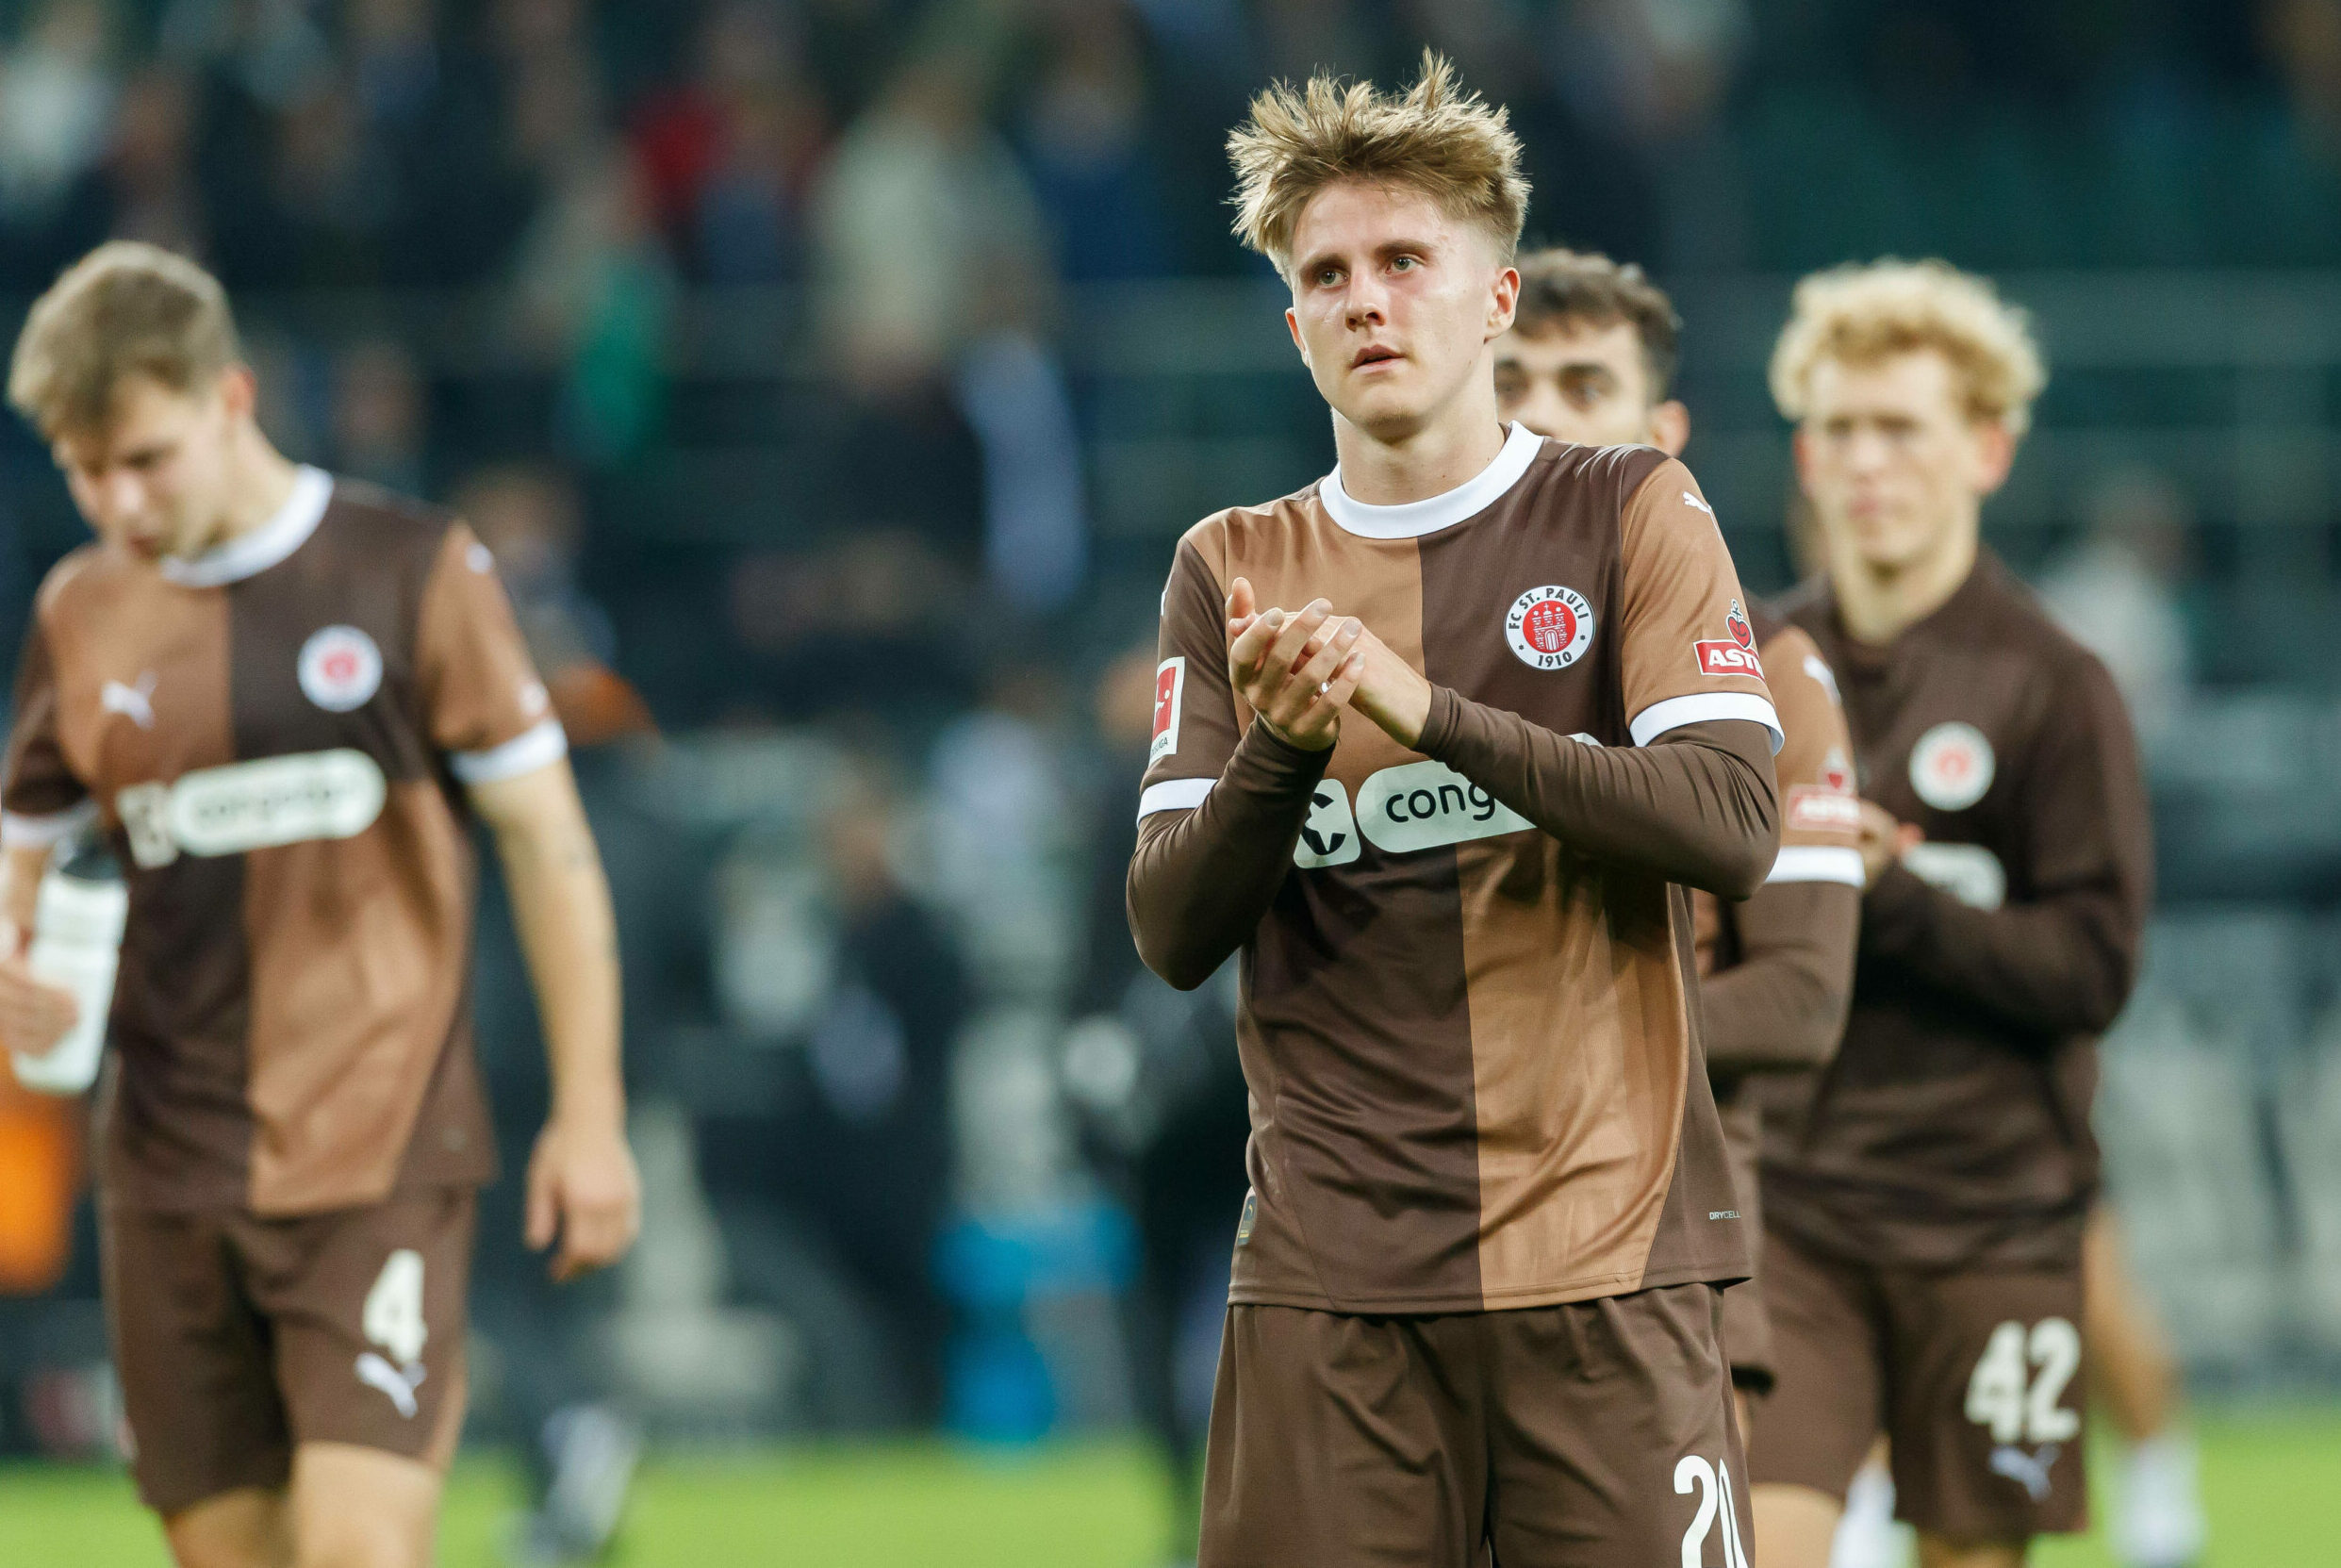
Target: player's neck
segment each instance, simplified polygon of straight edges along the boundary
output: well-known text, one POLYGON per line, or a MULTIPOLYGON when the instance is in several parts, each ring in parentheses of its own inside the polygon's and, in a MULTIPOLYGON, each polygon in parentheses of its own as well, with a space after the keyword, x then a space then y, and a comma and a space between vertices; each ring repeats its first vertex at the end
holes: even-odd
POLYGON ((208 553, 266 525, 279 514, 292 495, 300 467, 279 454, 256 428, 250 428, 238 438, 224 506, 200 553, 208 553))
POLYGON ((1395 505, 1429 499, 1469 483, 1497 459, 1509 434, 1497 417, 1492 380, 1485 397, 1460 397, 1455 410, 1393 441, 1376 437, 1336 413, 1334 422, 1342 487, 1351 500, 1369 505, 1395 505))
POLYGON ((1884 646, 1939 608, 1953 597, 1972 574, 1979 553, 1978 529, 1972 525, 1949 529, 1936 547, 1908 560, 1886 567, 1855 558, 1834 573, 1838 613, 1846 631, 1859 642, 1884 646))

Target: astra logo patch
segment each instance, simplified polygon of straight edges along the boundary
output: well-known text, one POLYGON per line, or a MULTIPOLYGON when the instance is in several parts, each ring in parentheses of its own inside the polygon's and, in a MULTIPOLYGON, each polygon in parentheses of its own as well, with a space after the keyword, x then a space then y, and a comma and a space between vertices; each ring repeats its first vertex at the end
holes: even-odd
POLYGON ((1165 659, 1157 668, 1149 762, 1177 753, 1186 662, 1183 655, 1165 659))
POLYGON ((1309 817, 1302 828, 1294 851, 1294 864, 1300 868, 1311 869, 1348 864, 1360 858, 1360 837, 1345 788, 1340 781, 1327 778, 1318 784, 1312 797, 1309 817))
POLYGON ((1789 786, 1783 827, 1794 831, 1858 834, 1861 821, 1860 802, 1853 795, 1835 789, 1807 784, 1789 786))
POLYGON ((1741 676, 1762 679, 1763 671, 1755 647, 1753 631, 1738 599, 1730 601, 1725 621, 1727 639, 1700 640, 1694 641, 1694 652, 1701 674, 1706 676, 1741 676))
POLYGON ((1532 668, 1546 670, 1564 669, 1578 661, 1591 646, 1595 633, 1595 617, 1590 602, 1571 587, 1550 584, 1520 594, 1504 619, 1507 640, 1516 655, 1532 668))
POLYGON ((1937 810, 1953 813, 1972 806, 1987 793, 1995 776, 1996 759, 1988 739, 1974 726, 1958 720, 1937 724, 1924 733, 1911 751, 1908 768, 1911 784, 1921 801, 1937 810))
POLYGON ((380 687, 384 668, 380 649, 370 635, 354 626, 333 625, 314 633, 302 647, 298 661, 298 678, 304 693, 319 707, 334 714, 354 711, 372 698, 380 687))
POLYGON ((364 752, 347 749, 263 759, 190 772, 172 784, 151 783, 124 788, 115 800, 137 865, 148 870, 170 865, 183 853, 203 857, 221 856, 309 841, 345 839, 363 832, 378 818, 387 796, 387 782, 378 765, 364 752))
POLYGON ((1356 811, 1360 828, 1375 846, 1385 852, 1402 853, 1523 831, 1533 826, 1470 780, 1441 763, 1427 760, 1379 770, 1360 785, 1356 811))

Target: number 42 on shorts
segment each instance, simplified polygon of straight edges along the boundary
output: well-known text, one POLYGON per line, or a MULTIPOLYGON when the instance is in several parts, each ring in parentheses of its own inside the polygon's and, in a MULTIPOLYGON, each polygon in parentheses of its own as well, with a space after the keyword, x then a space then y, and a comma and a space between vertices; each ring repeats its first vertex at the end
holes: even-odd
POLYGON ((1964 1411, 1969 1421, 1988 1427, 1995 1444, 2063 1444, 2074 1438, 2081 1428, 2081 1414, 2059 1404, 2081 1361, 2081 1337, 2070 1320, 2052 1315, 2027 1328, 2020 1321, 2002 1322, 1994 1330, 1970 1378, 1964 1411))

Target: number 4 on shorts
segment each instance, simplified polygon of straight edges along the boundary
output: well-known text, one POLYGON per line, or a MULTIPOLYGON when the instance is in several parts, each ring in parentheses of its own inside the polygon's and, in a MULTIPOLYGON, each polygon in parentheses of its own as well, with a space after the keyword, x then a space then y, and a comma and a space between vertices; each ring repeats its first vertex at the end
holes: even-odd
POLYGON ((360 1326, 367 1340, 385 1349, 396 1364, 409 1367, 420 1359, 428 1338, 423 1310, 424 1263, 419 1251, 405 1247, 391 1253, 365 1299, 360 1326))
POLYGON ((1966 1395, 1965 1413, 1968 1420, 1989 1427, 1994 1442, 2004 1444, 2022 1441, 2035 1444, 2069 1442, 2080 1430, 2081 1415, 2059 1403, 2081 1361, 2081 1339, 2072 1323, 2062 1317, 2048 1317, 2033 1325, 2028 1334, 2020 1321, 2003 1322, 1993 1330, 1985 1352, 1973 1370, 1966 1395))

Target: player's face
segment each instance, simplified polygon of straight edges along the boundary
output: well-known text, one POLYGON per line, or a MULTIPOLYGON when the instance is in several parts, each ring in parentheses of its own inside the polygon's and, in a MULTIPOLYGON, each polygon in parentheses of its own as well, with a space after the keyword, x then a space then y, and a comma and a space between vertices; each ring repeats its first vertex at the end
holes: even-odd
POLYGON ((1495 387, 1502 418, 1519 421, 1539 434, 1581 445, 1655 444, 1648 368, 1635 325, 1623 320, 1601 325, 1568 318, 1531 334, 1515 327, 1497 341, 1495 353, 1495 387))
POLYGON ((103 429, 62 436, 52 450, 78 510, 102 539, 146 559, 195 555, 215 542, 223 515, 231 436, 241 386, 232 384, 239 372, 231 371, 209 388, 181 392, 145 375, 129 375, 115 390, 109 420, 103 429))
POLYGON ((1958 376, 1947 359, 1934 350, 1918 350, 1860 366, 1824 359, 1812 371, 1808 412, 1795 437, 1800 480, 1832 548, 1844 550, 1872 569, 1895 570, 1929 555, 1957 530, 1973 527, 1980 501, 2004 481, 2014 446, 2001 423, 1972 419, 1963 404, 1958 376))
POLYGON ((1323 396, 1340 416, 1380 441, 1402 441, 1437 421, 1489 369, 1489 344, 1509 326, 1519 274, 1504 263, 1495 239, 1479 225, 1455 219, 1429 196, 1397 187, 1345 182, 1327 187, 1306 205, 1293 232, 1293 305, 1287 322, 1323 396))

